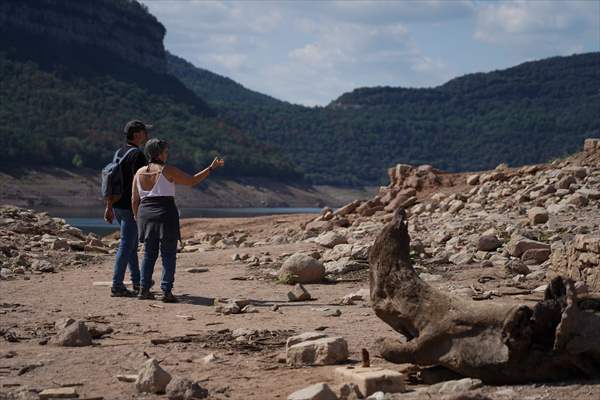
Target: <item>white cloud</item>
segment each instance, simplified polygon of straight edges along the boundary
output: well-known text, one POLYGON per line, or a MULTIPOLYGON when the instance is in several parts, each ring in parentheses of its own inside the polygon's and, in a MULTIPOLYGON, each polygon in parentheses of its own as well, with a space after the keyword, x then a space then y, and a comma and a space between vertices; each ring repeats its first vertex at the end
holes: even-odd
POLYGON ((229 77, 250 88, 288 101, 312 105, 328 103, 346 91, 363 86, 435 86, 458 74, 510 66, 526 60, 561 54, 597 50, 599 37, 600 1, 545 1, 413 0, 383 1, 377 0, 347 1, 274 1, 142 0, 167 29, 165 45, 168 50, 193 62, 198 66, 229 77))
POLYGON ((481 5, 477 12, 477 24, 474 36, 477 40, 494 45, 510 47, 517 51, 534 54, 551 51, 562 54, 574 49, 582 48, 581 42, 592 36, 597 38, 597 46, 600 46, 599 26, 600 14, 600 1, 532 1, 516 0, 496 3, 487 2, 481 5))

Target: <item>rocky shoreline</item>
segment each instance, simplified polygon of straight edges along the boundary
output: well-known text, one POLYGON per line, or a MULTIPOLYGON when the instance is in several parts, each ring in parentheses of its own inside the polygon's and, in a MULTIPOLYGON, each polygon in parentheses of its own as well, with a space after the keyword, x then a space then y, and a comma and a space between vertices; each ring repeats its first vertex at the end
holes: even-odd
POLYGON ((92 395, 105 387, 104 398, 118 398, 124 392, 130 397, 169 398, 265 399, 264 392, 291 399, 424 399, 429 398, 486 399, 540 398, 553 389, 576 400, 592 400, 598 389, 598 381, 561 382, 560 388, 537 384, 494 386, 479 378, 414 362, 397 365, 378 357, 378 337, 399 338, 372 310, 368 276, 375 242, 400 208, 405 210, 410 244, 408 261, 420 285, 433 288, 463 304, 480 304, 482 309, 501 305, 534 307, 549 295, 548 284, 557 276, 573 279, 574 296, 586 296, 585 315, 599 314, 600 291, 600 140, 587 140, 583 152, 551 163, 517 168, 500 165, 495 170, 469 174, 448 174, 428 166, 397 165, 389 170, 390 183, 369 200, 354 200, 337 209, 324 208, 319 216, 296 215, 225 219, 191 219, 182 221, 183 242, 178 259, 177 288, 183 303, 170 308, 134 300, 124 304, 88 287, 100 288, 109 281, 116 238, 85 234, 48 214, 11 206, 0 207, 0 276, 10 302, 3 303, 1 332, 5 343, 16 354, 0 357, 0 373, 9 378, 11 385, 0 390, 11 398, 46 398, 56 391, 92 395), (83 384, 60 389, 50 384, 77 356, 67 350, 72 342, 83 348, 81 366, 112 356, 110 348, 125 339, 134 359, 116 377, 97 370, 97 383, 86 372, 69 370, 83 384), (26 294, 33 286, 51 287, 59 282, 75 291, 71 294, 47 292, 38 300, 26 294), (37 347, 52 344, 55 360, 36 361, 37 347), (233 365, 246 364, 245 381, 236 380, 233 365), (189 361, 165 362, 174 356, 189 361), (155 317, 147 319, 149 308, 155 317))

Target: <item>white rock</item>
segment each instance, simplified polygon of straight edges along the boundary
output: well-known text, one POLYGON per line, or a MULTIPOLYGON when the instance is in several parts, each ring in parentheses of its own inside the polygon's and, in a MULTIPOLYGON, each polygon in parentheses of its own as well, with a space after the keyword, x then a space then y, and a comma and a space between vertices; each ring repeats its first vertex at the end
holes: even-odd
POLYGON ((326 383, 318 383, 297 391, 293 393, 288 396, 288 400, 338 400, 337 396, 326 383))
POLYGON ((292 366, 315 365, 332 365, 347 360, 348 356, 348 346, 346 341, 341 337, 327 337, 325 338, 302 342, 288 347, 287 352, 287 363, 292 366))
POLYGON ((144 364, 138 375, 136 382, 136 390, 141 393, 153 393, 158 394, 165 393, 165 390, 172 378, 170 374, 160 367, 159 362, 155 359, 149 359, 144 364))
POLYGON ((334 231, 330 231, 322 234, 315 239, 314 240, 316 243, 324 247, 333 248, 337 245, 346 244, 348 239, 339 233, 334 231))

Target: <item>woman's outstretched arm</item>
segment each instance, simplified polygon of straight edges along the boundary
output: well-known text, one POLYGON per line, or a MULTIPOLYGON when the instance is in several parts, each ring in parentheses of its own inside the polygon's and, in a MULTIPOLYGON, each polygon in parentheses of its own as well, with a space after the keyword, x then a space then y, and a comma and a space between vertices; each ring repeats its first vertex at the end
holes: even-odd
POLYGON ((168 165, 163 169, 163 173, 168 179, 177 184, 192 186, 196 185, 200 183, 209 176, 212 171, 223 166, 225 162, 217 157, 213 161, 210 166, 199 172, 194 175, 190 175, 176 167, 168 165))

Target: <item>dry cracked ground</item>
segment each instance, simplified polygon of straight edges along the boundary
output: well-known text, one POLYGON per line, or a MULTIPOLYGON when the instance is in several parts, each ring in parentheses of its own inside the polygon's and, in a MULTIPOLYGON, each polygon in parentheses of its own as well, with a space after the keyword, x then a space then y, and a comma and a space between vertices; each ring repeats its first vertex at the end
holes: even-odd
MULTIPOLYGON (((600 378, 499 386, 486 385, 474 379, 452 385, 434 384, 450 377, 434 367, 390 364, 378 355, 376 341, 380 337, 400 338, 399 334, 375 315, 363 290, 369 287, 367 254, 374 240, 398 206, 407 209, 413 267, 424 281, 450 294, 478 302, 510 302, 530 305, 541 299, 548 280, 558 274, 576 280, 578 292, 600 294, 600 247, 595 248, 600 224, 600 188, 599 147, 551 164, 514 169, 503 166, 485 173, 462 175, 445 174, 426 166, 416 168, 400 165, 390 171, 390 185, 369 201, 355 202, 338 210, 324 210, 320 216, 298 215, 232 219, 196 219, 183 222, 184 245, 178 259, 174 292, 181 302, 174 304, 109 296, 115 238, 95 238, 42 213, 6 206, 0 208, 0 260, 2 264, 0 287, 0 399, 26 399, 51 398, 47 388, 83 399, 167 399, 165 394, 140 393, 132 380, 151 358, 174 378, 186 378, 197 383, 197 396, 218 399, 286 399, 292 393, 315 383, 326 382, 337 395, 312 398, 338 398, 340 382, 334 378, 335 365, 307 366, 286 359, 286 339, 310 331, 344 339, 349 350, 341 365, 360 365, 363 348, 371 353, 371 365, 404 373, 407 391, 374 398, 535 399, 600 399, 600 378), (302 267, 321 267, 319 282, 303 284, 312 299, 289 302, 290 284, 304 277, 302 267), (91 345, 76 347, 56 345, 65 329, 79 325, 82 320, 92 338, 91 345), (300 259, 299 268, 288 265, 291 258, 300 259)), ((162 272, 157 264, 156 281, 162 272)))

